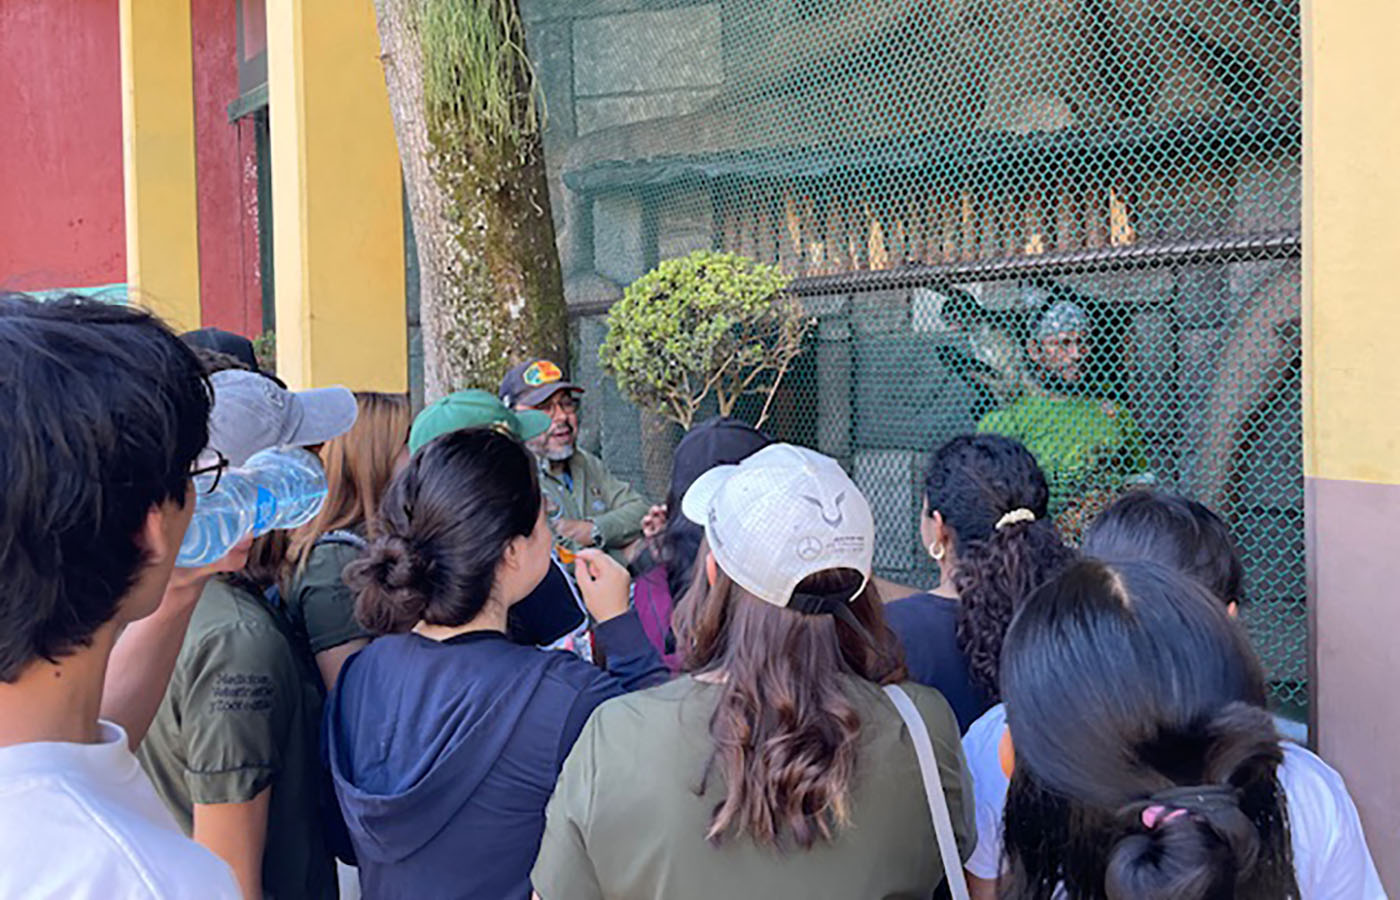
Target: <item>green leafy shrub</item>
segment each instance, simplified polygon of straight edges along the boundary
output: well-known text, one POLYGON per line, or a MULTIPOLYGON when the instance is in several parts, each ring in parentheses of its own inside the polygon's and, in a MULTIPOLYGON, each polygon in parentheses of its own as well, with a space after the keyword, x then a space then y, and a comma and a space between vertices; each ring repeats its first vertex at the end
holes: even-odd
POLYGON ((276 370, 276 338, 275 331, 269 330, 253 338, 252 341, 255 357, 259 367, 262 371, 275 374, 276 370))
POLYGON ((762 424, 780 381, 799 351, 810 321, 799 300, 786 292, 790 279, 778 269, 734 254, 704 251, 665 261, 632 284, 608 314, 608 333, 599 350, 600 361, 627 399, 688 429, 703 401, 713 392, 722 415, 730 415, 739 398, 748 394, 767 394, 758 424, 762 424))

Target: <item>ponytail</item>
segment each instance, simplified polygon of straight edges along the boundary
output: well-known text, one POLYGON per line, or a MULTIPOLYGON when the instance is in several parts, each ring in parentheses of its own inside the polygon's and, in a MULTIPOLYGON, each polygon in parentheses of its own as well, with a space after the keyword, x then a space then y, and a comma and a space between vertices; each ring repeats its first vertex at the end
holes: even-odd
POLYGON ((968 659, 971 676, 991 699, 1000 700, 999 667, 1003 638, 1021 599, 1072 562, 1076 553, 1062 542, 1048 516, 1049 493, 1046 478, 1030 452, 1015 440, 994 434, 957 436, 938 447, 931 456, 925 479, 925 499, 929 515, 937 511, 952 534, 958 564, 951 579, 960 596, 956 640, 968 659))
POLYGON ((988 540, 970 542, 959 549, 958 565, 952 581, 959 593, 957 642, 969 661, 970 674, 993 701, 1000 701, 999 674, 1002 644, 1013 615, 1021 600, 1072 562, 1075 557, 1074 551, 1065 545, 1050 522, 1037 520, 1008 525, 994 532, 988 540))
MULTIPOLYGON (((1160 789, 1146 800, 1123 807, 1119 817, 1129 831, 1110 851, 1104 887, 1109 900, 1176 898, 1189 900, 1236 896, 1236 886, 1253 882, 1264 848, 1264 835, 1247 810, 1278 810, 1284 801, 1281 792, 1272 789, 1273 776, 1283 757, 1272 721, 1264 710, 1239 702, 1224 707, 1202 730, 1207 784, 1160 789), (1245 795, 1248 787, 1257 795, 1261 784, 1274 796, 1260 799, 1245 795)), ((1270 817, 1263 823, 1266 834, 1282 823, 1270 817)), ((1146 755, 1162 748, 1144 747, 1146 755)))

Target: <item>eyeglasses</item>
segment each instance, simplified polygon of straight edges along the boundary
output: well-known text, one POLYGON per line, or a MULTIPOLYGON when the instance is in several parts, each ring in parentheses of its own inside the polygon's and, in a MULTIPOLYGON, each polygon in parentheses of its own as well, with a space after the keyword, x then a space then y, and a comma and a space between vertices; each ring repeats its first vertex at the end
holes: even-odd
POLYGON ((556 412, 573 413, 579 409, 579 399, 574 395, 561 392, 548 402, 535 408, 539 411, 552 415, 556 412))
POLYGON ((211 494, 217 489, 223 474, 229 468, 230 462, 219 450, 207 447, 196 459, 194 465, 189 474, 197 494, 211 494))

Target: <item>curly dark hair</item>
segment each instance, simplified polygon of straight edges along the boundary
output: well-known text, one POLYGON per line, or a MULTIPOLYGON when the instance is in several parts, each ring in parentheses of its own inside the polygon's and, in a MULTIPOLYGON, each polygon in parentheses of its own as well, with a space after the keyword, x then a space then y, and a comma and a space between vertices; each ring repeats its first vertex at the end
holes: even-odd
POLYGON ((960 596, 957 642, 968 658, 971 675, 993 701, 999 700, 999 664, 1003 638, 1021 599, 1074 561, 1076 552, 1063 543, 1048 516, 1049 493, 1045 476, 1029 451, 1015 440, 992 434, 957 436, 934 450, 925 475, 927 514, 939 513, 951 535, 957 565, 951 579, 960 596), (996 527, 1006 514, 1024 508, 1035 518, 996 527))

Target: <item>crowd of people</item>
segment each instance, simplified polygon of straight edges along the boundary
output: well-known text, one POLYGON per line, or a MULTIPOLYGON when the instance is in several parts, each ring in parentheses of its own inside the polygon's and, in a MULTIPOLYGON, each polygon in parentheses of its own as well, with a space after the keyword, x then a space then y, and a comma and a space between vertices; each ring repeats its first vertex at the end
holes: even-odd
MULTIPOLYGON (((1095 407, 1104 442, 1133 445, 1111 498, 1097 468, 1089 503, 1066 455, 1014 432, 1052 413, 1027 407, 930 448, 916 529, 938 586, 897 598, 874 574, 875 514, 838 462, 728 418, 699 424, 679 442, 668 497, 655 506, 577 445, 580 386, 553 361, 530 359, 511 369, 497 392, 456 391, 413 415, 406 397, 336 388, 293 392, 259 367, 246 340, 207 330, 179 337, 147 312, 89 301, 7 296, 0 310, 0 898, 425 898, 584 900, 591 898, 1164 898, 1384 898, 1355 807, 1340 776, 1268 712, 1265 674, 1236 616, 1245 599, 1243 563, 1224 520, 1197 502, 1130 482, 1143 466, 1135 427, 1106 403, 1095 407), (325 502, 303 526, 246 536, 218 561, 195 569, 175 566, 190 519, 227 471, 266 449, 309 447, 325 470, 325 502), (1070 536, 1056 522, 1069 506, 1078 510, 1070 536)), ((1083 311, 1063 304, 1048 310, 1026 352, 1073 382, 1083 311)))

